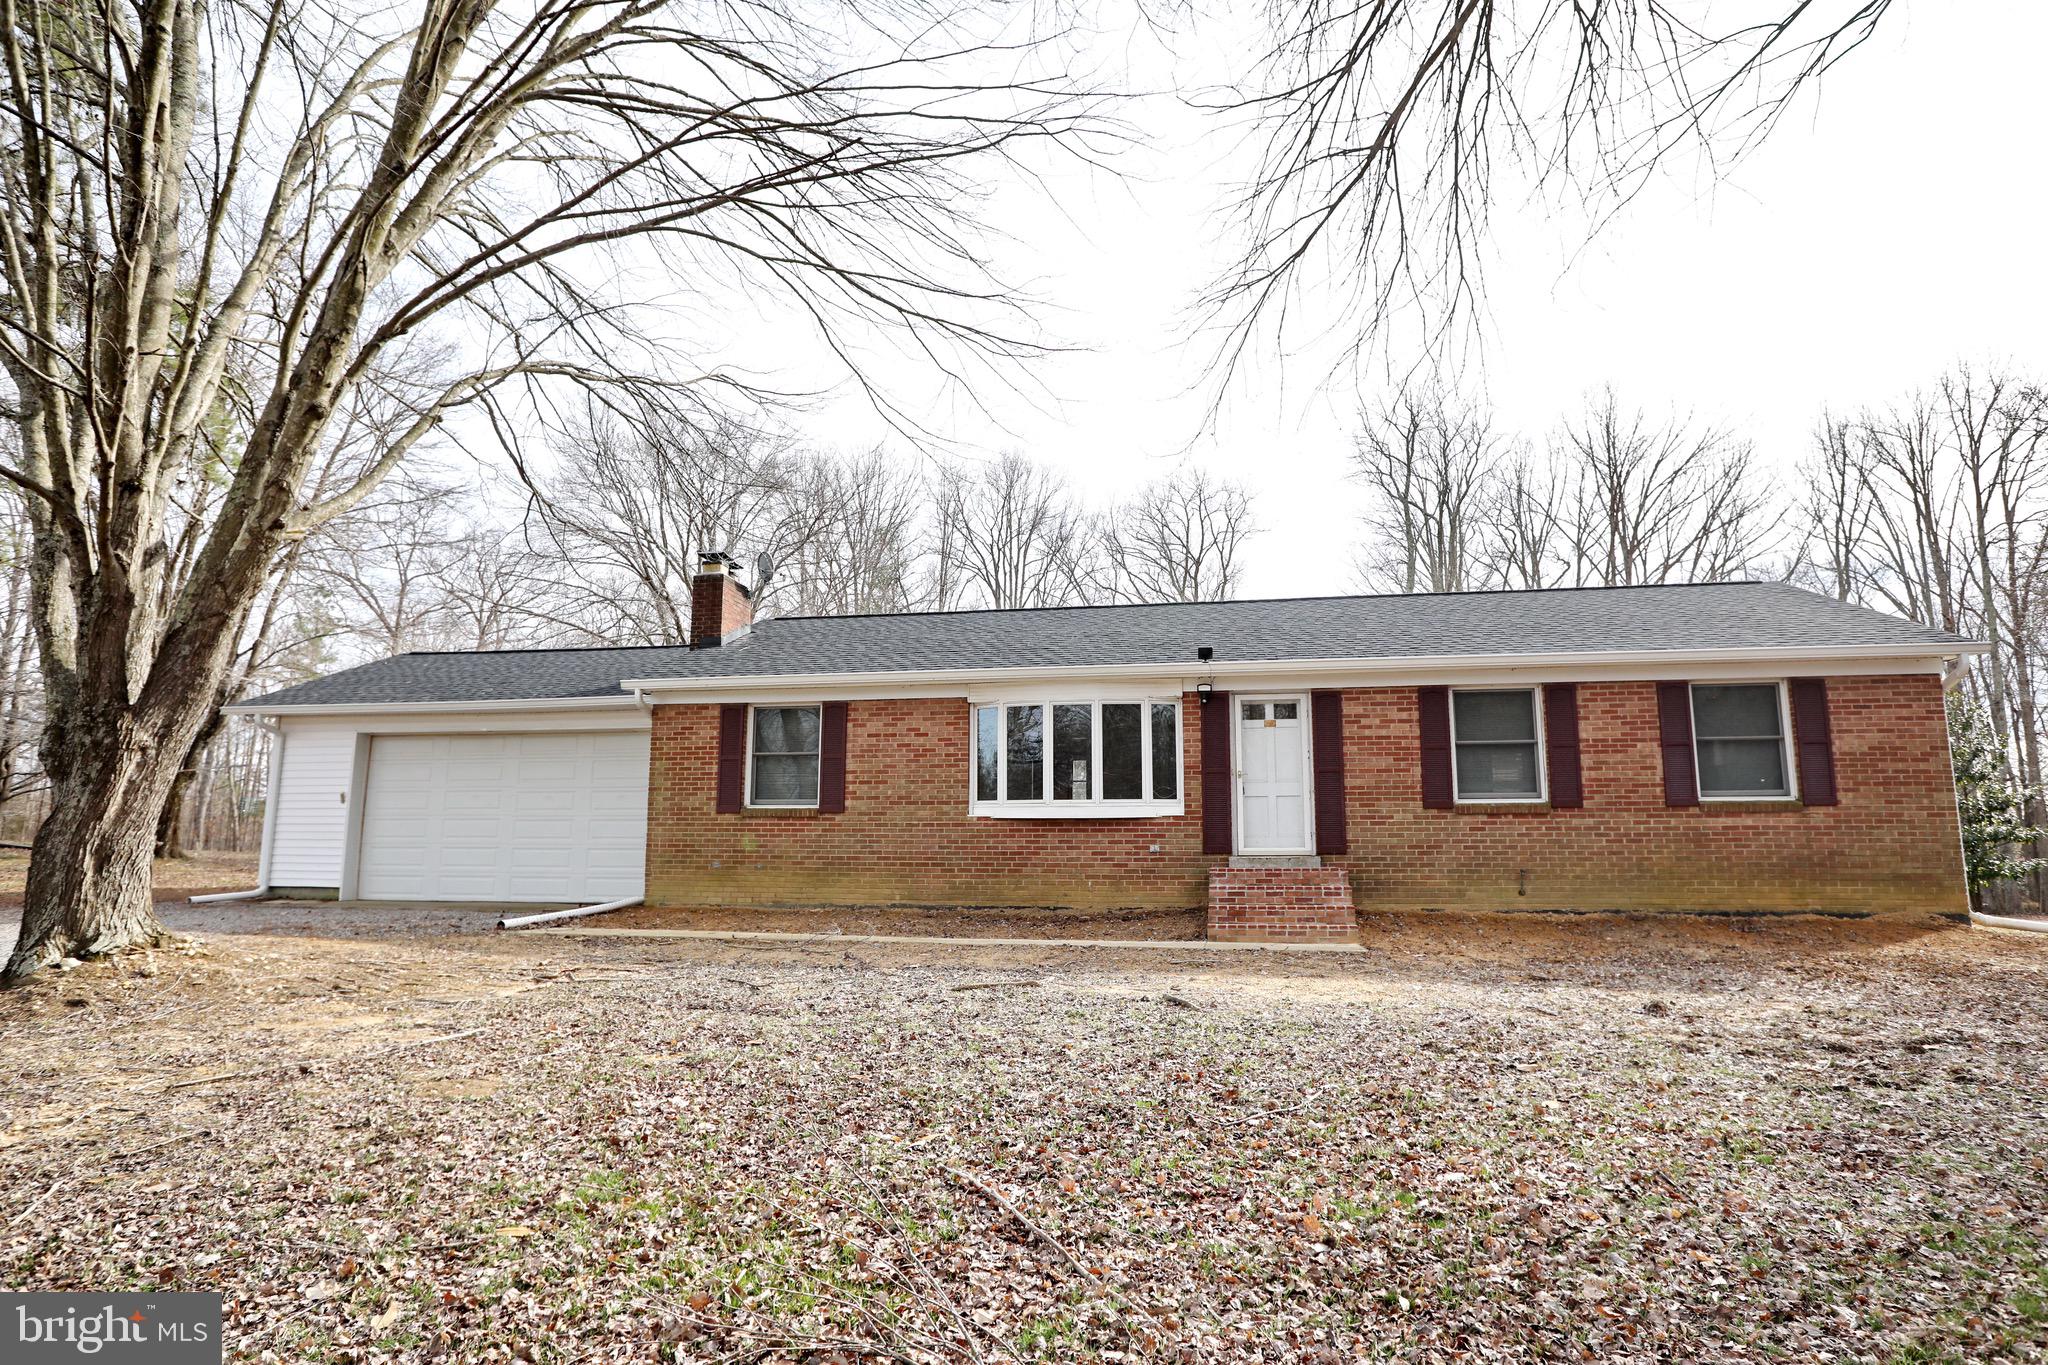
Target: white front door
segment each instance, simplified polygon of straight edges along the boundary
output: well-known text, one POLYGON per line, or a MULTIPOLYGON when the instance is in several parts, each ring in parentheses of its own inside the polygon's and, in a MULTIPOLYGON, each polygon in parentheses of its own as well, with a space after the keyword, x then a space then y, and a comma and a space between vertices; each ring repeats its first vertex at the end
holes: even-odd
POLYGON ((1311 853, 1307 791, 1306 700, 1298 696, 1274 698, 1240 697, 1235 700, 1238 722, 1236 765, 1239 798, 1238 849, 1245 853, 1311 853))

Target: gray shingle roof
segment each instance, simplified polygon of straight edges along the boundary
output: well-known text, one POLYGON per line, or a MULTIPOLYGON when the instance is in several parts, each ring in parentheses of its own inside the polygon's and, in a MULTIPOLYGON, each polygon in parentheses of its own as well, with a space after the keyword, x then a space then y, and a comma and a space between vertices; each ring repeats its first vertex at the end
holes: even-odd
POLYGON ((623 679, 759 677, 1193 662, 1197 646, 1210 645, 1218 661, 1421 658, 1626 651, 1870 647, 1939 653, 1970 644, 1959 637, 1777 582, 1353 597, 767 620, 731 646, 710 650, 665 647, 408 654, 367 664, 243 703, 244 707, 614 698, 623 679))

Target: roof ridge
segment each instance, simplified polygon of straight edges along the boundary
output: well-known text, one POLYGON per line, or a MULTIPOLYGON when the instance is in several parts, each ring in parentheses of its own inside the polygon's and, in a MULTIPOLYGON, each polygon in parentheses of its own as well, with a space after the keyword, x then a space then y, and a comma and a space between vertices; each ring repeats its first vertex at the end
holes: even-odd
POLYGON ((414 657, 470 657, 538 653, 583 653, 689 649, 688 644, 608 644, 604 645, 520 646, 493 649, 409 650, 396 655, 383 656, 387 659, 414 657))

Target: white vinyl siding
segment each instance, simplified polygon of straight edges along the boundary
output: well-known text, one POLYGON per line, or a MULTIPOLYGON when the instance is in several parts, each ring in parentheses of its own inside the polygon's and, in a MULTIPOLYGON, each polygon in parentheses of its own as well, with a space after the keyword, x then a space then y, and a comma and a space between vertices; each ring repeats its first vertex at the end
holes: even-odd
POLYGON ((270 885, 295 888, 335 888, 340 886, 350 811, 345 799, 349 790, 356 737, 355 725, 286 721, 274 743, 280 743, 277 807, 271 822, 271 844, 267 879, 270 885))

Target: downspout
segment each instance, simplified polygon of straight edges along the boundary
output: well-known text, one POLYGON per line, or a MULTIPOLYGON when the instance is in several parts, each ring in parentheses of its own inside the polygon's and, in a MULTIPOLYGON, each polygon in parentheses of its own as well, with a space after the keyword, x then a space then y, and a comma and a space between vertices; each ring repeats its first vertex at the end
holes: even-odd
POLYGON ((526 915, 500 917, 496 927, 502 930, 524 928, 593 916, 642 904, 643 896, 634 896, 596 905, 526 915))
POLYGON ((259 854, 259 886, 249 890, 205 894, 187 897, 189 904, 202 904, 260 899, 270 895, 269 870, 279 793, 285 740, 282 730, 275 722, 259 718, 254 721, 258 728, 272 735, 273 741, 266 786, 266 804, 259 854))
POLYGON ((1973 926, 2048 933, 2048 919, 2029 919, 1985 914, 1972 910, 1970 914, 1970 921, 1973 926))

